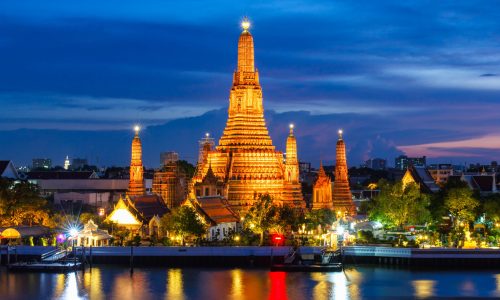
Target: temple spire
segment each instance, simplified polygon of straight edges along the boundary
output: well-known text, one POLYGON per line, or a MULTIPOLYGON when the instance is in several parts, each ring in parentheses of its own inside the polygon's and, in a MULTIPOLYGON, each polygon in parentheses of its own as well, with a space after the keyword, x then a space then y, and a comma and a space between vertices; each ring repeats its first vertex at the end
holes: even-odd
POLYGON ((145 192, 143 176, 142 150, 141 141, 139 135, 140 128, 137 124, 136 126, 134 126, 135 135, 132 141, 131 154, 130 173, 129 188, 127 194, 133 196, 143 195, 145 192))
POLYGON ((285 178, 287 182, 299 182, 299 169, 298 165, 297 144, 296 139, 293 133, 294 124, 290 124, 290 133, 287 138, 286 145, 286 163, 285 165, 286 169, 285 178))
POLYGON ((346 156, 345 144, 342 135, 342 130, 338 130, 339 137, 336 146, 336 155, 335 178, 333 189, 333 206, 334 210, 343 214, 352 215, 356 215, 356 209, 354 204, 352 200, 352 195, 349 184, 347 163, 346 156))
POLYGON ((252 36, 248 30, 250 26, 249 20, 246 17, 242 22, 243 31, 240 36, 238 44, 238 56, 237 71, 240 72, 251 72, 251 73, 255 72, 254 57, 254 45, 252 36))

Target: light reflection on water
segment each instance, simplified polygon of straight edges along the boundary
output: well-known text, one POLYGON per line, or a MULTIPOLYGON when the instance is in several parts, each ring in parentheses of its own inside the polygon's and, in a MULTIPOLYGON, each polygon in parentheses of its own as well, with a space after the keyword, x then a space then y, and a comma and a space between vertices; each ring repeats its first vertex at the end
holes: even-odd
POLYGON ((183 283, 182 270, 180 269, 171 269, 167 271, 167 293, 165 299, 178 300, 183 300, 185 299, 184 292, 184 287, 183 283))
POLYGON ((415 290, 415 296, 418 298, 427 298, 432 296, 436 296, 434 294, 434 290, 436 282, 437 281, 431 280, 414 280, 412 283, 415 290))
POLYGON ((414 271, 407 270, 371 267, 361 267, 351 268, 343 272, 321 273, 299 273, 269 272, 263 269, 174 269, 158 268, 136 269, 132 276, 127 268, 111 266, 102 266, 85 272, 74 272, 66 274, 18 273, 9 273, 4 268, 0 269, 0 296, 1 300, 20 299, 136 299, 140 300, 159 299, 185 300, 192 299, 319 299, 358 299, 396 297, 405 297, 423 299, 431 297, 452 297, 463 296, 486 297, 500 297, 500 273, 492 271, 414 271))

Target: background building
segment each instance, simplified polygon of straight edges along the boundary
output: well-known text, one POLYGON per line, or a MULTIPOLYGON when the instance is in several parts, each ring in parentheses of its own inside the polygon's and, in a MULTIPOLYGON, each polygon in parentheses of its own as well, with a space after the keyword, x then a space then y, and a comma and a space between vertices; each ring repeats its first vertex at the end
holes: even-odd
POLYGON ((454 170, 452 165, 450 164, 430 164, 427 169, 430 174, 434 179, 437 184, 443 185, 447 182, 449 177, 454 175, 454 170))
POLYGON ((13 161, 6 160, 4 161, 0 161, 0 177, 12 179, 18 179, 19 177, 19 175, 17 171, 12 162, 13 161))
POLYGON ((72 160, 71 169, 76 170, 83 168, 84 166, 88 166, 88 160, 84 158, 73 158, 72 160))
POLYGON ((401 170, 405 170, 407 169, 409 165, 411 165, 419 167, 425 167, 426 165, 426 156, 418 157, 409 157, 405 155, 399 155, 395 160, 395 168, 401 170))
POLYGON ((162 166, 162 167, 170 164, 175 163, 179 160, 179 155, 177 152, 171 151, 167 151, 169 152, 164 152, 160 153, 160 166, 162 166))
POLYGON ((372 158, 374 159, 369 159, 366 161, 365 162, 365 166, 368 168, 375 170, 385 170, 387 167, 387 160, 379 158, 372 158))
POLYGON ((32 169, 47 169, 47 170, 52 168, 52 163, 51 159, 47 158, 33 158, 32 161, 32 169))
POLYGON ((179 166, 177 162, 173 162, 166 165, 154 173, 152 189, 153 194, 159 194, 169 209, 180 206, 181 203, 186 199, 188 188, 187 180, 185 172, 179 166))

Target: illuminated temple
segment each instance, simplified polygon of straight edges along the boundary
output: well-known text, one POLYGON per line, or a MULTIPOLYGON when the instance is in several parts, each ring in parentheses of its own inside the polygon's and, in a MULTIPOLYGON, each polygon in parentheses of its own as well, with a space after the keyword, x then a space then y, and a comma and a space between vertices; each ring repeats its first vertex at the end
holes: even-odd
POLYGON ((346 158, 345 144, 342 135, 342 130, 338 130, 339 137, 336 146, 336 157, 335 178, 332 195, 333 201, 333 209, 338 212, 348 215, 356 215, 356 208, 354 204, 352 199, 352 195, 349 184, 347 163, 346 158))
POLYGON ((132 142, 131 155, 130 171, 130 175, 129 186, 127 194, 130 196, 139 196, 145 193, 143 174, 142 153, 142 148, 141 141, 139 137, 139 127, 135 125, 135 135, 132 142))
POLYGON ((276 150, 269 135, 264 116, 262 89, 259 83, 259 74, 255 67, 254 60, 254 47, 253 38, 248 29, 250 24, 246 21, 242 22, 243 31, 239 37, 237 67, 233 76, 233 83, 230 91, 229 100, 228 117, 225 129, 219 143, 215 148, 208 143, 201 146, 202 150, 194 183, 199 185, 208 174, 216 177, 224 187, 221 192, 233 209, 239 211, 249 209, 260 194, 269 193, 277 204, 287 204, 294 207, 305 208, 305 203, 301 192, 298 171, 297 147, 292 125, 287 139, 286 160, 282 152, 276 150))

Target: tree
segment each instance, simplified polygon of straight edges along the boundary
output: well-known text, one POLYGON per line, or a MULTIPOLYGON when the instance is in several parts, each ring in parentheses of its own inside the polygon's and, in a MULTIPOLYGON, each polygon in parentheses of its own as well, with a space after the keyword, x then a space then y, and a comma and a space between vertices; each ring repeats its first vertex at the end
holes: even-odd
POLYGON ((40 196, 38 186, 25 181, 15 183, 5 179, 0 179, 0 226, 13 226, 26 225, 31 226, 36 224, 49 225, 51 221, 49 217, 49 213, 48 204, 46 200, 40 196))
POLYGON ((275 232, 280 234, 284 234, 288 230, 292 230, 296 231, 303 222, 304 216, 301 211, 295 209, 288 205, 284 205, 282 206, 276 207, 274 218, 271 230, 275 232))
POLYGON ((197 215, 195 210, 189 206, 182 206, 172 210, 172 213, 168 215, 164 215, 161 219, 161 223, 164 230, 174 234, 180 236, 182 245, 184 245, 184 240, 186 236, 191 235, 198 237, 202 235, 206 232, 204 224, 200 220, 197 215))
POLYGON ((447 193, 445 200, 445 206, 453 217, 454 227, 457 228, 461 222, 469 222, 475 220, 475 210, 479 205, 479 201, 473 197, 473 191, 468 188, 451 188, 447 193))
POLYGON ((485 198, 483 203, 482 212, 484 212, 487 219, 492 221, 496 223, 500 221, 500 195, 498 194, 494 194, 485 198))
POLYGON ((177 166, 185 173, 187 178, 192 178, 195 172, 196 168, 196 167, 185 160, 178 160, 177 162, 177 166))
POLYGON ((430 213, 428 209, 430 202, 428 196, 421 193, 419 187, 414 182, 403 186, 402 182, 398 182, 393 184, 385 180, 381 180, 378 184, 380 191, 379 195, 375 198, 369 213, 370 219, 381 221, 382 223, 402 229, 405 224, 421 224, 430 220, 430 213))
POLYGON ((311 212, 306 213, 305 220, 306 225, 308 230, 312 230, 317 229, 320 224, 323 227, 327 226, 325 225, 330 225, 336 220, 336 216, 334 211, 330 209, 324 208, 323 209, 313 210, 309 211, 311 212))
POLYGON ((272 197, 268 194, 260 194, 258 199, 253 205, 250 209, 245 217, 245 223, 251 231, 259 235, 259 245, 262 246, 264 241, 264 233, 271 229, 275 223, 275 219, 277 212, 277 207, 273 203, 272 197))

